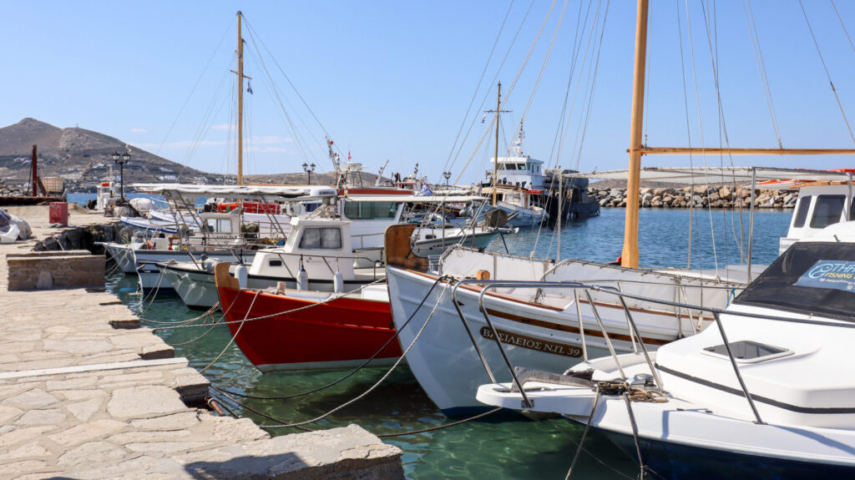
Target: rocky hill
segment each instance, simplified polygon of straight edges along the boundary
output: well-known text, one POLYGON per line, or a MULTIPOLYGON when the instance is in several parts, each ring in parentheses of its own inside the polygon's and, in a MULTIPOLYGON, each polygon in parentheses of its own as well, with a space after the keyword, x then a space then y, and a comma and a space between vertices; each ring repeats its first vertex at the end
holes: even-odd
MULTIPOLYGON (((28 180, 31 167, 32 145, 38 145, 39 173, 41 177, 55 176, 64 178, 66 189, 71 192, 83 192, 94 191, 94 187, 109 176, 109 167, 113 165, 114 175, 118 177, 119 169, 110 156, 115 152, 123 153, 129 151, 132 156, 130 162, 125 165, 125 183, 148 182, 176 182, 222 184, 225 180, 223 175, 203 172, 176 163, 104 134, 80 128, 59 128, 32 118, 26 118, 17 123, 0 129, 0 191, 4 185, 11 190, 17 190, 28 180)), ((246 183, 283 185, 305 184, 307 179, 306 173, 284 173, 280 174, 246 176, 246 183)), ((331 185, 335 180, 333 173, 317 173, 312 175, 312 184, 331 185)), ((369 172, 362 172, 363 183, 367 186, 373 185, 376 175, 369 172)))
POLYGON ((32 146, 38 145, 39 173, 42 177, 57 176, 65 179, 66 188, 70 191, 89 191, 99 182, 108 177, 110 164, 114 166, 114 174, 118 175, 118 168, 110 156, 115 152, 123 153, 129 151, 132 156, 130 162, 124 166, 126 183, 141 182, 172 182, 180 180, 186 182, 222 182, 222 175, 210 174, 186 167, 128 144, 116 138, 96 132, 80 128, 59 128, 32 118, 26 118, 17 123, 0 129, 0 180, 10 187, 27 182, 31 166, 32 146))

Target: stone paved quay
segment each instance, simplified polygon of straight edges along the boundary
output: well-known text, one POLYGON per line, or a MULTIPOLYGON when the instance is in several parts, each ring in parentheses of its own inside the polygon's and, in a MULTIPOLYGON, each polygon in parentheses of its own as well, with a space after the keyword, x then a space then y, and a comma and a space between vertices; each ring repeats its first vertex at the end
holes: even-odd
MULTIPOLYGON (((7 254, 30 252, 36 240, 0 246, 0 479, 70 478, 81 479, 270 478, 293 479, 403 479, 399 449, 356 426, 272 438, 248 419, 220 417, 186 404, 197 405, 207 394, 208 381, 182 358, 173 358, 173 349, 146 329, 133 328, 139 320, 110 294, 79 289, 7 291, 7 254)), ((38 240, 59 232, 47 227, 47 207, 20 207, 6 209, 28 220, 38 240)), ((110 221, 101 216, 72 213, 69 223, 83 225, 110 221)))

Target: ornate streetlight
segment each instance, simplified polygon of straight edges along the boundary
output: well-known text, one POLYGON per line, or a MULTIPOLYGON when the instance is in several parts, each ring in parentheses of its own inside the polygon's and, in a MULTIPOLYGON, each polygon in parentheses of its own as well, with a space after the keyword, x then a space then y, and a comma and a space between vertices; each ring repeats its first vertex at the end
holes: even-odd
POLYGON ((116 151, 112 156, 113 161, 120 166, 120 189, 121 199, 122 203, 125 203, 124 191, 123 174, 123 166, 130 161, 131 156, 129 152, 125 152, 124 154, 120 154, 116 151))
POLYGON ((310 166, 306 163, 302 164, 302 166, 305 173, 306 171, 308 178, 308 183, 310 186, 311 182, 311 175, 315 170, 316 166, 313 162, 310 166))
POLYGON ((447 171, 442 173, 443 176, 446 180, 446 187, 450 186, 449 185, 449 181, 451 174, 452 173, 447 171))

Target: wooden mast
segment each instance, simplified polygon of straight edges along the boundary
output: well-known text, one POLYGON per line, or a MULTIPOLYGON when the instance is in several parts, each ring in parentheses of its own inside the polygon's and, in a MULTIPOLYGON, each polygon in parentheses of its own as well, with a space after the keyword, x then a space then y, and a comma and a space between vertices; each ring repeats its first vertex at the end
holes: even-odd
POLYGON ((237 11, 237 46, 238 68, 237 74, 238 78, 237 86, 238 104, 238 152, 237 175, 237 185, 244 185, 243 172, 243 80, 244 76, 243 71, 243 41, 241 32, 242 16, 242 11, 237 11))
POLYGON ((497 105, 496 110, 487 110, 486 113, 496 113, 496 121, 495 144, 494 157, 493 180, 492 185, 493 189, 492 198, 492 206, 496 207, 497 201, 497 173, 498 159, 499 137, 499 117, 500 113, 506 113, 511 111, 509 110, 501 110, 501 82, 498 82, 497 95, 497 105))
POLYGON ((643 123, 645 65, 647 45, 648 13, 648 0, 637 0, 637 12, 632 104, 628 179, 626 195, 626 211, 624 244, 621 259, 621 266, 632 268, 637 268, 639 263, 638 252, 638 224, 641 158, 643 123))

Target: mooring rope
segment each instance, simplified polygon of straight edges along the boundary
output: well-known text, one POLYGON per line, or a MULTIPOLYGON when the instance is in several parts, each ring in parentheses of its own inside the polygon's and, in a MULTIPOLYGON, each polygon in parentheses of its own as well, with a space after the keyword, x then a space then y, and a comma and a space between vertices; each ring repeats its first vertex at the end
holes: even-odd
POLYGON ((379 350, 363 363, 342 377, 333 382, 314 389, 296 394, 272 397, 266 397, 250 395, 214 387, 219 391, 244 398, 259 400, 284 400, 301 397, 327 389, 340 383, 364 368, 372 361, 383 351, 384 351, 391 342, 398 338, 399 334, 411 321, 422 307, 438 283, 446 277, 444 276, 438 278, 433 284, 416 309, 394 334, 379 350))
POLYGON ((289 428, 295 427, 317 422, 363 398, 377 388, 395 369, 405 357, 410 350, 416 343, 437 310, 445 294, 448 290, 449 285, 445 284, 443 289, 438 298, 436 303, 420 329, 417 333, 413 340, 406 348, 403 353, 389 369, 375 384, 368 388, 365 392, 321 415, 313 419, 289 424, 269 425, 262 426, 262 428, 270 429, 289 428))
MULTIPOLYGON (((243 326, 243 322, 241 324, 236 332, 232 335, 230 340, 217 357, 212 360, 207 366, 200 370, 200 375, 206 371, 218 361, 234 342, 239 334, 243 326)), ((249 316, 256 300, 261 292, 259 289, 256 293, 245 315, 244 320, 249 316)))

